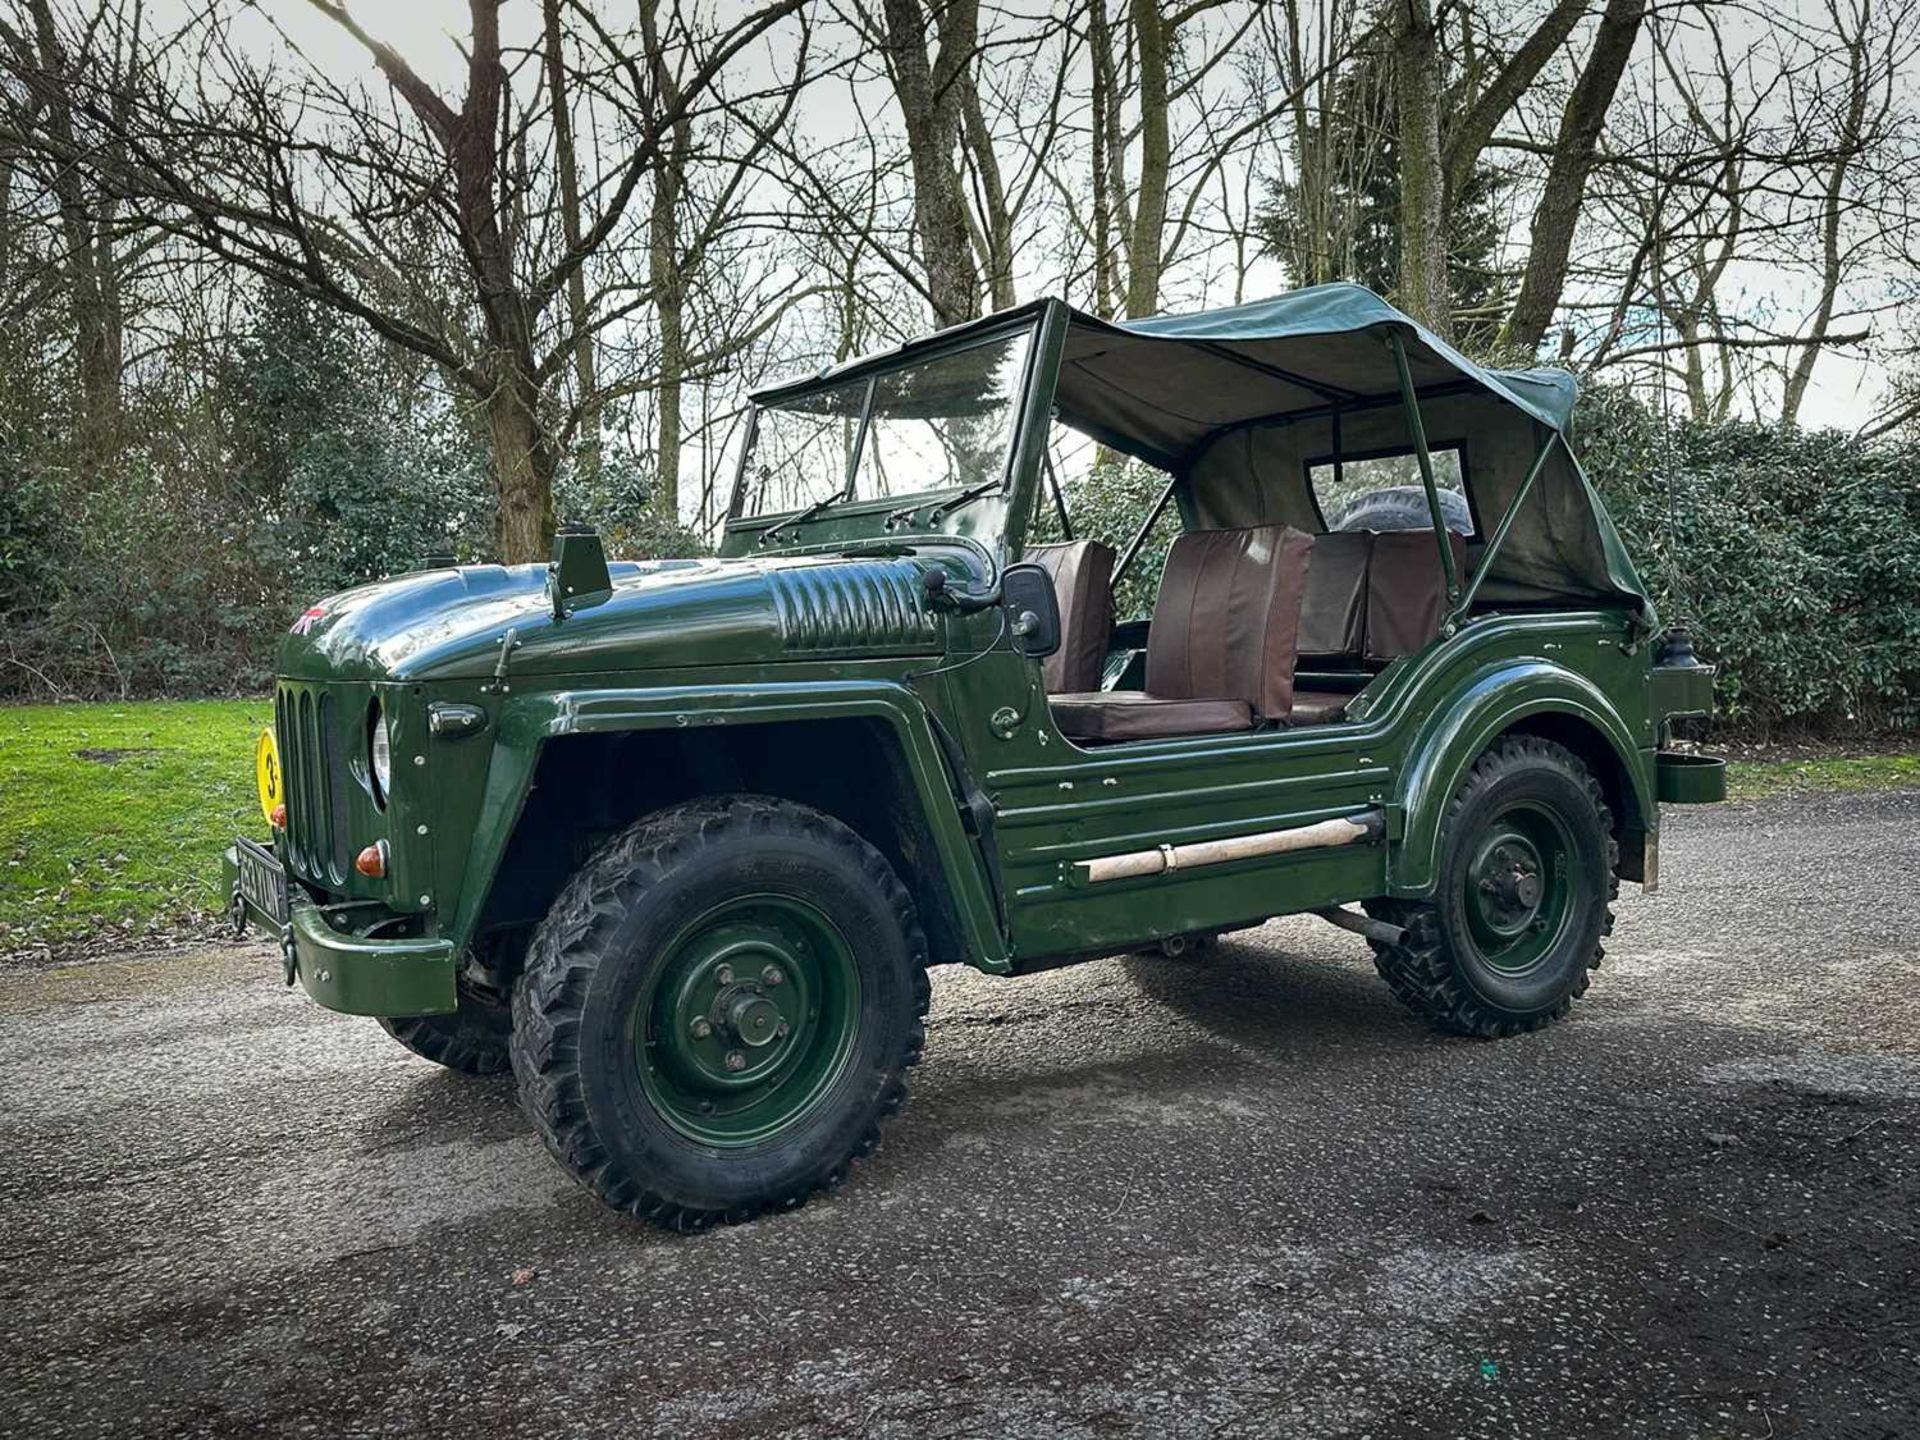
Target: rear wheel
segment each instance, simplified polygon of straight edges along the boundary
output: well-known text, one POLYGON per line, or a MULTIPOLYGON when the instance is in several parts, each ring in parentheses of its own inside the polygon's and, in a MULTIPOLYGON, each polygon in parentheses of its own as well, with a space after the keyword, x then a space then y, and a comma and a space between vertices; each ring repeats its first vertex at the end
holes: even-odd
POLYGON ((1402 1002, 1446 1031, 1491 1038, 1532 1030, 1565 1016, 1602 961, 1602 939, 1611 932, 1617 850, 1602 790, 1578 758, 1558 744, 1529 735, 1504 737, 1480 758, 1452 801, 1441 827, 1436 891, 1433 901, 1375 900, 1365 907, 1376 917, 1404 927, 1407 935, 1399 943, 1372 942, 1379 973, 1402 1002))
POLYGON ((758 797, 726 797, 663 810, 627 831, 571 881, 534 937, 525 974, 515 991, 513 1054, 524 1104, 551 1151, 574 1176, 610 1205, 683 1230, 799 1205, 814 1191, 840 1184, 851 1160, 877 1145, 880 1121, 905 1101, 905 1070, 920 1058, 929 993, 925 946, 910 899, 886 860, 846 826, 804 806, 758 797))
POLYGON ((458 1008, 451 1014, 379 1019, 382 1028, 409 1051, 455 1072, 472 1076, 488 1076, 503 1073, 510 1068, 511 1007, 506 996, 471 985, 463 979, 458 986, 458 1008))

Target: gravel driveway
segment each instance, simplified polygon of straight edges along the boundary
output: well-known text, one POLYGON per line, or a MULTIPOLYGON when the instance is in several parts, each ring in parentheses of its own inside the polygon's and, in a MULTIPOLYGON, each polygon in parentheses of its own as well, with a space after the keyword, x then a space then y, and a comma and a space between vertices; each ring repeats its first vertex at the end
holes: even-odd
POLYGON ((1920 793, 1778 801, 1669 815, 1661 895, 1627 892, 1605 967, 1568 1025, 1493 1045, 1437 1037, 1394 1006, 1357 938, 1305 919, 1235 936, 1202 962, 1119 959, 1012 983, 938 970, 928 1055, 906 1112, 844 1190, 795 1214, 697 1237, 669 1237, 607 1214, 551 1167, 500 1082, 464 1082, 404 1053, 371 1023, 332 1016, 279 986, 274 957, 258 945, 0 975, 0 1434, 866 1435, 1915 1436, 1920 1427, 1920 793))

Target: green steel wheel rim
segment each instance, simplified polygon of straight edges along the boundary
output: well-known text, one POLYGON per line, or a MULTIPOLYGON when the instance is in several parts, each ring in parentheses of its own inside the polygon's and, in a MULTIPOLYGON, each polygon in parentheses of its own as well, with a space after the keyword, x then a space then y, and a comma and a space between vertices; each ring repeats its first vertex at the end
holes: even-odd
POLYGON ((1522 801, 1491 817, 1473 838, 1464 882, 1466 923, 1481 959, 1492 969, 1510 977, 1527 974, 1552 953, 1562 938, 1575 908, 1575 842, 1570 827, 1556 811, 1544 805, 1522 801))
POLYGON ((709 1146, 746 1146, 780 1136, 811 1115, 846 1068, 859 1028, 860 984, 853 949, 837 925, 820 909, 791 895, 756 895, 733 898, 691 921, 669 943, 634 1009, 636 1069, 642 1091, 658 1113, 680 1133, 709 1146))

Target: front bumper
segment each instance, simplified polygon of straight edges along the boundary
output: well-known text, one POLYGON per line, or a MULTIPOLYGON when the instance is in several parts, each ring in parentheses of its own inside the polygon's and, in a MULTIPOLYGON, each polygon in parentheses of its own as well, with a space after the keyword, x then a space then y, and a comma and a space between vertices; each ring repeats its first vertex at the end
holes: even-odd
POLYGON ((289 985, 296 977, 311 999, 329 1009, 346 1014, 391 1017, 452 1013, 457 1007, 455 968, 456 950, 452 941, 433 938, 377 938, 337 928, 323 911, 292 886, 288 920, 284 924, 242 894, 237 847, 228 847, 223 858, 223 888, 239 928, 257 928, 279 941, 289 985))

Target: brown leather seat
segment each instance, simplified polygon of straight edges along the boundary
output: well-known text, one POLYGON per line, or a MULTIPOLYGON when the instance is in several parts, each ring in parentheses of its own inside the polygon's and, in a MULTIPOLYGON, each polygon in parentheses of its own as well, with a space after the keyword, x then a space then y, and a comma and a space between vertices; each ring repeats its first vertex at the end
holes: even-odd
POLYGON ((1026 546, 1022 559, 1043 566, 1052 577, 1060 613, 1061 646, 1043 662, 1044 685, 1049 694, 1095 691, 1101 686, 1113 622, 1112 575, 1117 556, 1112 547, 1094 539, 1026 546))
POLYGON ((1190 532, 1179 537, 1169 551, 1149 633, 1145 691, 1073 693, 1052 698, 1055 723, 1069 737, 1091 740, 1135 739, 1249 729, 1260 720, 1285 720, 1291 709, 1301 607, 1313 544, 1312 537, 1282 524, 1243 529, 1190 532))
POLYGON ((1371 531, 1329 532, 1316 536, 1304 595, 1298 647, 1301 660, 1357 659, 1364 651, 1368 568, 1375 536, 1371 531))
POLYGON ((1312 725, 1332 723, 1342 718, 1347 705, 1355 698, 1354 694, 1330 692, 1295 690, 1288 720, 1291 725, 1312 725))
POLYGON ((1255 724, 1251 708, 1245 701, 1232 699, 1185 699, 1162 697, 1139 691, 1114 691, 1055 696, 1049 702, 1058 729, 1073 738, 1104 742, 1155 737, 1249 730, 1255 724))
MULTIPOLYGON (((1381 532, 1374 537, 1367 581, 1365 658, 1386 661, 1419 651, 1437 637, 1446 608, 1445 576, 1432 530, 1381 532)), ((1450 530, 1447 537, 1454 554, 1456 573, 1465 575, 1465 545, 1460 536, 1450 530)))

